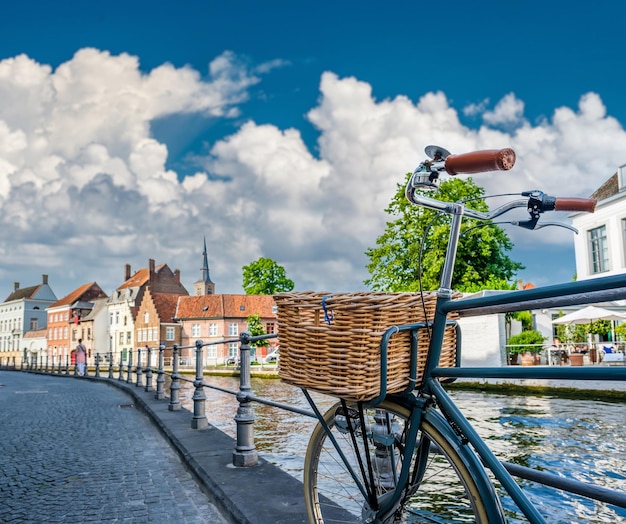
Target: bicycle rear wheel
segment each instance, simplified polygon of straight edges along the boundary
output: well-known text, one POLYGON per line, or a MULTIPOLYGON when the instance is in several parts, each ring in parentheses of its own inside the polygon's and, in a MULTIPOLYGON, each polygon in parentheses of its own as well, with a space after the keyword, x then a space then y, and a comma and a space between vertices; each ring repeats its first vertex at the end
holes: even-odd
POLYGON ((476 460, 470 460, 467 448, 463 446, 440 418, 424 416, 421 422, 411 463, 410 475, 405 487, 398 487, 398 479, 406 449, 414 449, 407 441, 410 410, 402 405, 386 401, 374 408, 364 408, 361 416, 355 403, 348 403, 348 415, 338 403, 325 414, 324 418, 336 442, 336 447, 320 422, 316 427, 310 440, 305 459, 304 472, 305 500, 309 522, 317 524, 339 522, 417 523, 422 522, 476 522, 484 524, 504 521, 500 504, 490 483, 485 483, 485 472, 476 460), (395 494, 397 488, 403 490, 397 502, 383 514, 379 508, 395 494))

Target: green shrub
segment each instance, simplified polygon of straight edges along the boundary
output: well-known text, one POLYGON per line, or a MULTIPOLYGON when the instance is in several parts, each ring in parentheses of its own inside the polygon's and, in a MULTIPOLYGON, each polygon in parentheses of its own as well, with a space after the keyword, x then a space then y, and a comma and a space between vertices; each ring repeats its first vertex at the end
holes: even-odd
POLYGON ((509 353, 513 354, 518 353, 532 352, 536 353, 543 349, 543 344, 546 339, 542 334, 535 330, 527 330, 510 337, 508 342, 509 348, 509 353))

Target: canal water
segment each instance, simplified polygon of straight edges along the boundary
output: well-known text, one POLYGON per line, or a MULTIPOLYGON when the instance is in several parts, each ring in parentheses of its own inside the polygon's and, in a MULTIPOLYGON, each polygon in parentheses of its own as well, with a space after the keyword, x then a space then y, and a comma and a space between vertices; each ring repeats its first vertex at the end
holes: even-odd
MULTIPOLYGON (((541 396, 513 396, 455 390, 450 393, 454 400, 482 437, 502 460, 626 492, 626 422, 624 404, 541 396)), ((309 437, 316 421, 301 415, 255 403, 255 443, 261 456, 301 480, 304 457, 309 437)), ((607 523, 626 522, 626 510, 523 481, 524 490, 550 523, 607 523)), ((233 420, 238 406, 234 396, 206 388, 206 410, 209 423, 235 438, 237 429, 233 420)), ((252 379, 251 386, 254 395, 309 410, 307 403, 299 389, 274 379, 252 379)), ((239 378, 207 376, 204 383, 236 391, 239 387, 239 378)), ((193 385, 184 382, 180 396, 182 405, 192 411, 193 385)), ((522 523, 526 520, 517 513, 512 501, 502 498, 509 522, 522 523)), ((315 399, 321 406, 330 407, 336 399, 316 394, 315 399)))

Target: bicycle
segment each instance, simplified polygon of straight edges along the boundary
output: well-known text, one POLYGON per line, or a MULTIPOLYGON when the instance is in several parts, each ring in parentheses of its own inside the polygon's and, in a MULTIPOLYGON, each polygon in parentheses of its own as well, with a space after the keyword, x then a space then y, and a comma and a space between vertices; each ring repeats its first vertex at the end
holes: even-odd
MULTIPOLYGON (((405 193, 411 203, 451 215, 448 249, 433 307, 420 322, 388 323, 379 343, 380 370, 376 392, 357 396, 345 383, 348 379, 344 368, 359 374, 367 362, 348 363, 339 360, 352 357, 349 350, 329 356, 320 352, 341 337, 341 330, 322 340, 324 328, 334 323, 342 300, 319 293, 306 296, 278 295, 281 348, 281 378, 301 388, 318 420, 305 455, 304 476, 305 500, 309 523, 353 522, 378 523, 407 522, 476 522, 486 524, 506 522, 506 516, 494 484, 507 493, 530 523, 542 523, 546 521, 515 480, 513 475, 626 508, 625 494, 566 480, 560 477, 499 461, 444 389, 445 382, 460 378, 530 378, 600 380, 626 380, 626 369, 604 368, 465 368, 460 366, 460 334, 453 315, 478 315, 554 307, 612 300, 626 296, 626 274, 476 298, 459 298, 450 288, 463 217, 489 222, 514 209, 524 207, 530 214, 529 220, 509 222, 530 230, 551 225, 570 225, 538 222, 542 214, 548 211, 593 212, 596 201, 583 198, 555 198, 538 191, 522 192, 522 198, 508 202, 489 212, 477 212, 460 203, 441 202, 417 190, 437 188, 440 173, 456 174, 511 169, 516 154, 510 149, 453 155, 439 146, 426 147, 427 158, 412 174, 405 193), (396 357, 391 355, 392 339, 402 334, 409 343, 408 357, 399 364, 407 369, 407 376, 399 381, 389 373, 396 357), (339 401, 324 414, 318 408, 309 390, 318 391, 338 397, 339 401), (317 343, 296 354, 309 338, 317 339, 317 343), (452 363, 449 358, 450 335, 454 337, 452 363), (334 380, 333 389, 321 387, 334 380), (297 352, 290 364, 290 352, 297 352)), ((349 329, 348 348, 363 329, 349 329)), ((367 304, 362 310, 377 311, 376 305, 367 304)), ((349 296, 347 309, 356 307, 349 296)))

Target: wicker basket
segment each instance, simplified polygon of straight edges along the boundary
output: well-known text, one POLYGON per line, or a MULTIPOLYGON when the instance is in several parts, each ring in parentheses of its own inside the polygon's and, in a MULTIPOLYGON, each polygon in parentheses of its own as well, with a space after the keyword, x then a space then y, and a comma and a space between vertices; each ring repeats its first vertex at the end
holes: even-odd
MULTIPOLYGON (((387 329, 393 326, 422 322, 433 319, 437 296, 433 293, 416 293, 360 293, 336 294, 305 292, 277 294, 274 298, 278 307, 278 329, 280 340, 279 376, 285 381, 297 386, 346 399, 359 401, 372 400, 380 394, 380 339, 387 329), (332 316, 330 324, 324 319, 332 316), (426 319, 424 315, 424 303, 426 310, 426 319)), ((409 387, 411 356, 411 332, 401 332, 390 337, 388 346, 387 393, 401 392, 409 387)), ((456 332, 452 325, 446 329, 440 364, 444 367, 453 367, 456 361, 456 332)), ((421 328, 418 332, 417 370, 417 387, 421 384, 428 348, 428 332, 421 328)))

